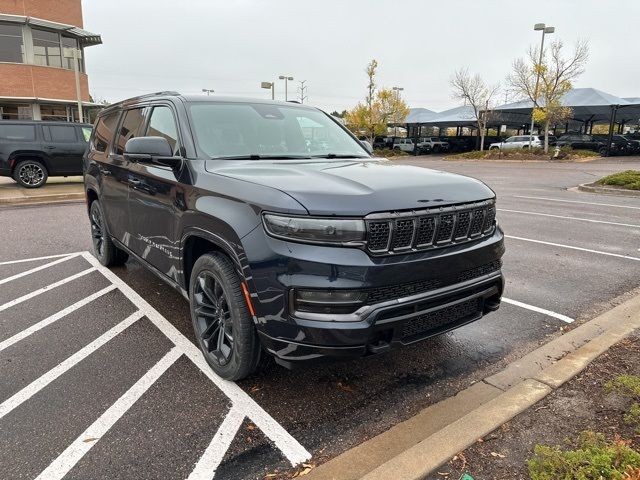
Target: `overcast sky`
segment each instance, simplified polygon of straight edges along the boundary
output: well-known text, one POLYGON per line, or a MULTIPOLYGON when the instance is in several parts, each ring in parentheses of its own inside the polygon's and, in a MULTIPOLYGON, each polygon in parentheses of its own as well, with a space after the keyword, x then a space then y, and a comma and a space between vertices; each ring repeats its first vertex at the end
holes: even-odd
POLYGON ((329 111, 348 109, 364 97, 366 84, 365 67, 372 57, 379 61, 378 85, 382 87, 402 86, 409 107, 422 107, 440 111, 458 105, 451 97, 449 80, 454 69, 467 67, 492 83, 503 82, 513 59, 525 54, 529 45, 539 42, 539 32, 533 32, 533 23, 542 22, 557 27, 553 37, 571 47, 578 37, 590 40, 591 53, 586 72, 574 86, 597 88, 622 97, 640 96, 640 64, 636 50, 640 12, 640 1, 564 0, 538 0, 532 5, 511 0, 394 0, 87 0, 83 0, 85 29, 102 35, 104 44, 86 49, 86 62, 92 96, 111 102, 149 92, 170 89, 185 93, 199 93, 204 88, 214 89, 217 95, 269 98, 271 92, 259 88, 261 81, 276 81, 276 98, 284 98, 284 84, 276 78, 282 73, 296 78, 288 91, 295 98, 298 80, 307 80, 309 103, 329 111))

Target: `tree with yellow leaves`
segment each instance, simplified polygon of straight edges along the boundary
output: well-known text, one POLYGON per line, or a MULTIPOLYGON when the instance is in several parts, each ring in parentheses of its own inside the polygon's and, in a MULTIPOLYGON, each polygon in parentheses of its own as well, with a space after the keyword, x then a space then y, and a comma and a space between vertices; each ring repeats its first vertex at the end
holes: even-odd
POLYGON ((562 98, 573 86, 573 81, 583 73, 589 52, 588 41, 578 41, 574 49, 569 55, 565 55, 563 42, 558 41, 551 44, 549 51, 543 51, 541 57, 539 50, 530 47, 527 59, 518 59, 514 61, 511 74, 506 78, 513 90, 533 102, 533 114, 534 122, 544 126, 544 151, 548 153, 548 133, 551 125, 565 121, 571 117, 572 109, 562 104, 562 98), (539 75, 539 82, 536 81, 539 75))

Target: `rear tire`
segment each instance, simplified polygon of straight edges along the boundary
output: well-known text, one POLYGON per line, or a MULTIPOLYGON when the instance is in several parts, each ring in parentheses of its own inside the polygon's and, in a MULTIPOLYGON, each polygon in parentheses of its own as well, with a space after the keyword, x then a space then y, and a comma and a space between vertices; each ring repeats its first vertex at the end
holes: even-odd
POLYGON ((209 253, 198 258, 193 267, 190 280, 189 295, 191 315, 196 340, 207 362, 215 373, 226 380, 235 381, 245 378, 255 371, 262 355, 260 342, 243 293, 241 282, 230 259, 221 253, 209 253))
POLYGON ((46 167, 41 162, 34 160, 22 160, 16 166, 13 175, 14 180, 22 186, 26 188, 38 188, 44 185, 48 178, 48 173, 46 167))
POLYGON ((608 155, 608 151, 606 147, 601 147, 598 152, 601 157, 607 157, 608 155))
POLYGON ((94 200, 91 204, 90 209, 90 221, 94 252, 94 256, 98 259, 101 264, 107 267, 123 265, 128 260, 128 254, 124 251, 115 246, 107 231, 102 208, 98 200, 94 200))

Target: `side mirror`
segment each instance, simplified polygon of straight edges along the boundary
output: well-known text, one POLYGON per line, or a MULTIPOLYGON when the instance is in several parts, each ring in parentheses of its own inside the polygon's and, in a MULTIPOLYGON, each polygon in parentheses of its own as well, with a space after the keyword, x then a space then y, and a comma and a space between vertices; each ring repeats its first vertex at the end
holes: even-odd
POLYGON ((132 162, 145 163, 169 167, 174 168, 180 165, 183 160, 179 157, 174 157, 173 152, 166 138, 162 137, 137 137, 129 139, 125 144, 124 153, 124 157, 132 162))
POLYGON ((373 148, 371 144, 366 140, 361 141, 361 143, 365 149, 370 155, 373 154, 373 148))

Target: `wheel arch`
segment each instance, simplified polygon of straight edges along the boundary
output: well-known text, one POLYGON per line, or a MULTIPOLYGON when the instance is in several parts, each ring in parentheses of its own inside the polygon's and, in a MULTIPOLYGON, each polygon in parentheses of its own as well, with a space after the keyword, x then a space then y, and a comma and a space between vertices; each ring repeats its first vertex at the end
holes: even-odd
POLYGON ((51 169, 49 164, 45 156, 42 152, 24 150, 26 151, 16 151, 12 152, 9 156, 9 164, 11 167, 11 175, 13 175, 15 171, 16 166, 22 161, 29 160, 36 161, 40 163, 44 166, 47 171, 47 174, 50 174, 51 169))

